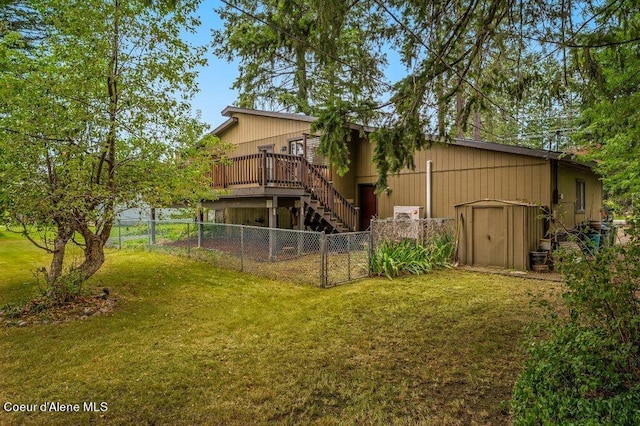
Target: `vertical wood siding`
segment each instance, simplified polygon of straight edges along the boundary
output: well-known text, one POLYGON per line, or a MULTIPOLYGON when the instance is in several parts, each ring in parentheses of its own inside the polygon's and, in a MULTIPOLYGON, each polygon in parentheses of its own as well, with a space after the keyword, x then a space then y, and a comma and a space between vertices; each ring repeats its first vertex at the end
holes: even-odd
MULTIPOLYGON (((227 130, 218 136, 226 142, 236 145, 240 144, 244 145, 250 142, 255 142, 256 151, 260 140, 267 139, 276 136, 280 136, 292 134, 292 137, 300 136, 304 133, 309 133, 310 129, 310 123, 302 121, 252 115, 250 114, 234 113, 233 116, 238 118, 238 123, 227 130)), ((286 146, 286 137, 281 146, 286 146)), ((257 152, 253 150, 251 153, 257 152)))
MULTIPOLYGON (((455 217, 454 205, 487 198, 519 201, 546 206, 552 203, 551 165, 549 160, 521 155, 453 145, 434 145, 431 149, 418 152, 415 158, 416 170, 404 170, 398 175, 389 177, 389 192, 378 195, 378 217, 388 217, 392 215, 394 205, 426 205, 426 161, 432 161, 432 217, 455 217)), ((273 152, 279 153, 288 148, 288 141, 310 132, 311 123, 301 121, 239 113, 233 113, 240 121, 219 135, 224 141, 237 145, 229 156, 237 156, 258 153, 258 147, 273 145, 273 152)), ((602 201, 601 184, 595 175, 585 169, 569 167, 561 163, 558 172, 558 189, 565 197, 555 207, 568 227, 584 220, 597 220, 602 201), (586 186, 586 213, 575 214, 575 178, 584 179, 586 186)), ((374 145, 363 139, 353 138, 356 142, 350 143, 350 171, 341 178, 333 169, 333 181, 335 188, 350 201, 358 203, 357 185, 376 183, 377 177, 373 157, 374 145)), ((243 222, 252 218, 247 217, 243 222)))
POLYGON ((555 207, 557 212, 556 219, 564 226, 570 228, 584 221, 601 220, 601 215, 600 210, 602 206, 602 183, 594 174, 582 168, 572 167, 560 164, 558 171, 558 191, 562 198, 555 207), (578 179, 585 182, 585 213, 576 213, 576 180, 578 179))
MULTIPOLYGON (((417 205, 424 206, 426 202, 426 160, 432 160, 432 216, 437 217, 453 217, 456 204, 487 198, 523 201, 548 206, 551 200, 550 164, 548 160, 520 155, 449 145, 435 145, 430 149, 416 154, 416 170, 403 170, 399 175, 389 177, 390 194, 380 194, 378 216, 383 217, 391 217, 394 205, 417 205)), ((369 161, 356 164, 356 183, 374 183, 377 178, 374 164, 369 161)), ((360 153, 370 158, 372 146, 360 146, 360 153)))

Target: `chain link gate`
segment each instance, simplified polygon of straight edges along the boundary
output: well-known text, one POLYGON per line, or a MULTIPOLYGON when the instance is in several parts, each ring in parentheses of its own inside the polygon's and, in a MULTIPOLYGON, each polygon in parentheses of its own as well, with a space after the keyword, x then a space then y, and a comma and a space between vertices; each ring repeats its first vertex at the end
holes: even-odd
POLYGON ((321 284, 322 287, 330 287, 369 276, 370 236, 370 232, 355 232, 353 233, 327 234, 324 239, 324 259, 323 263, 324 267, 324 271, 321 284))

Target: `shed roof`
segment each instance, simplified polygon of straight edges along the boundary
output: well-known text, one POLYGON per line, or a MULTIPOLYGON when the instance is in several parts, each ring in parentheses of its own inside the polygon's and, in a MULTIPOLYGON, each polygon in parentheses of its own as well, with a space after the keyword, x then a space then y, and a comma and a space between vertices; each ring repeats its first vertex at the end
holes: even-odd
MULTIPOLYGON (((281 119, 305 122, 311 123, 316 121, 317 117, 299 114, 276 112, 228 106, 222 110, 221 114, 230 118, 211 132, 213 135, 218 135, 237 123, 238 119, 234 114, 243 114, 281 119)), ((349 127, 355 130, 362 130, 369 133, 376 130, 374 127, 354 124, 350 122, 349 127)))

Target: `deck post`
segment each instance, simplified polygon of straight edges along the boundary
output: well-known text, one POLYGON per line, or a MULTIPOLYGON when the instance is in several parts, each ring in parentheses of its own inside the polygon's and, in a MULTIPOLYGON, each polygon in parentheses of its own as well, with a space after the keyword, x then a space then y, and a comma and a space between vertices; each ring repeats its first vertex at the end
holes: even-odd
POLYGON ((261 150, 262 155, 261 160, 261 167, 262 169, 260 186, 267 186, 267 151, 265 150, 261 150))
POLYGON ((275 249, 277 236, 273 230, 273 229, 277 228, 277 219, 278 197, 274 196, 271 200, 267 200, 267 206, 269 213, 269 260, 272 261, 275 255, 275 249))

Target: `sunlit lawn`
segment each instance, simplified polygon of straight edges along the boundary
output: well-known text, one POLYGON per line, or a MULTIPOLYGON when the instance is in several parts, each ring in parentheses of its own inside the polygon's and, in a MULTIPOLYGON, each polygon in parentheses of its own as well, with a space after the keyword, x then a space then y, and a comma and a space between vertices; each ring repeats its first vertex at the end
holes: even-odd
MULTIPOLYGON (((552 283, 448 270, 421 277, 367 279, 328 290, 264 279, 220 269, 185 258, 158 253, 109 251, 107 264, 90 282, 97 287, 109 287, 120 303, 113 314, 64 324, 0 328, 0 403, 39 404, 52 401, 67 404, 106 403, 108 411, 92 413, 6 413, 0 406, 0 424, 81 424, 94 423, 127 424, 263 424, 267 423, 332 424, 503 424, 508 421, 507 401, 522 359, 518 347, 523 327, 539 318, 530 306, 528 292, 552 288, 552 283)), ((0 305, 35 296, 32 271, 47 259, 20 238, 7 238, 6 233, 0 237, 0 305)))

